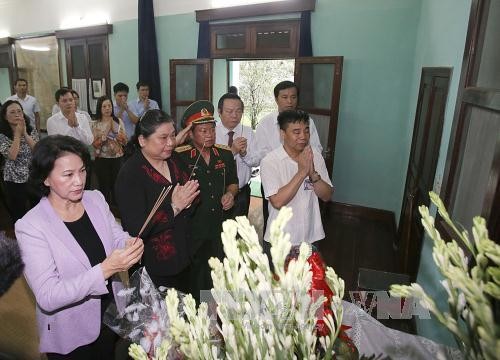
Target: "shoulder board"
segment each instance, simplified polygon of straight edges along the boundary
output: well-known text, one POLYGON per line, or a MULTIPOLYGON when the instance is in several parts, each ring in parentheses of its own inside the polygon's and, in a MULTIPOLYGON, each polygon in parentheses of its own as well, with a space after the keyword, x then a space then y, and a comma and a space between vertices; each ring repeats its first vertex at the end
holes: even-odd
POLYGON ((187 145, 179 146, 174 149, 175 152, 179 153, 190 150, 193 148, 192 145, 188 144, 187 145))
POLYGON ((227 150, 231 151, 231 148, 229 146, 222 144, 214 144, 214 146, 218 148, 227 150))

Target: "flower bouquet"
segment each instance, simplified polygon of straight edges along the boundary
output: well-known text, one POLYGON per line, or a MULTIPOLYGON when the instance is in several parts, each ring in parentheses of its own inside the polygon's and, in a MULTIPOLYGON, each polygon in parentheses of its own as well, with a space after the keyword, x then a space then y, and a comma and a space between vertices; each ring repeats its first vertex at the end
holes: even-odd
POLYGON ((418 207, 422 217, 422 223, 427 233, 434 242, 433 259, 444 278, 441 282, 448 295, 448 302, 449 312, 442 312, 431 297, 425 293, 421 286, 415 283, 410 286, 392 285, 390 295, 404 297, 414 297, 419 299, 421 305, 432 313, 454 336, 460 349, 467 359, 498 359, 500 352, 500 327, 495 317, 494 305, 500 300, 500 246, 489 239, 485 220, 480 217, 473 218, 472 240, 467 230, 459 231, 457 227, 452 221, 444 205, 436 193, 430 192, 430 198, 437 207, 439 213, 448 225, 455 233, 465 250, 454 240, 446 242, 442 239, 434 224, 434 219, 429 213, 429 209, 424 206, 418 207))
POLYGON ((139 344, 149 358, 154 358, 160 356, 159 359, 164 358, 163 355, 168 355, 159 350, 168 346, 171 337, 169 330, 170 325, 164 300, 165 296, 165 288, 157 289, 148 274, 145 268, 141 267, 129 278, 129 286, 121 290, 117 293, 117 302, 110 305, 105 311, 103 322, 121 337, 135 343, 139 344))
MULTIPOLYGON (((311 269, 311 246, 305 243, 300 246, 295 256, 286 260, 291 248, 288 235, 282 231, 286 223, 292 216, 291 208, 283 208, 278 217, 271 225, 271 252, 275 273, 271 272, 267 256, 263 253, 255 230, 244 217, 226 221, 223 225, 222 241, 226 256, 222 262, 215 258, 209 260, 214 287, 211 291, 215 304, 216 316, 210 316, 208 303, 203 302, 197 307, 190 293, 180 300, 176 289, 167 290, 166 304, 170 340, 161 343, 155 352, 155 359, 166 359, 173 349, 185 359, 216 359, 220 358, 245 359, 292 359, 296 358, 319 359, 340 358, 341 354, 335 352, 336 341, 341 332, 343 309, 341 300, 344 294, 344 281, 337 276, 332 268, 322 266, 320 289, 313 288, 313 273, 311 269)), ((148 360, 148 352, 135 343, 129 347, 129 354, 135 359, 148 360)), ((342 349, 348 356, 357 358, 357 353, 348 346, 337 346, 337 350, 342 349)))

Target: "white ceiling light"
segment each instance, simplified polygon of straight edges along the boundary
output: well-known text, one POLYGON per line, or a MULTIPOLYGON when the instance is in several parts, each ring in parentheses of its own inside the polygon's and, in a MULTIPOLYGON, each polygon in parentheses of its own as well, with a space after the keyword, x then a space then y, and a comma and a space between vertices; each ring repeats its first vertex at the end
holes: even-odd
POLYGON ((50 51, 50 47, 46 46, 40 46, 26 45, 22 44, 24 45, 20 45, 21 48, 25 50, 34 51, 50 51))

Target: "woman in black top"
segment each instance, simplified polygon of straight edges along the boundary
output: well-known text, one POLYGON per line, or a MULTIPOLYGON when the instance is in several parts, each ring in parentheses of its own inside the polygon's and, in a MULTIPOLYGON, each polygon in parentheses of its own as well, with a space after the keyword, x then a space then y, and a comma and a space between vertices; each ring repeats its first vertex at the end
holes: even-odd
POLYGON ((13 100, 9 100, 1 107, 0 116, 0 159, 0 166, 3 166, 4 194, 12 221, 14 223, 23 216, 30 209, 27 184, 29 171, 29 166, 32 156, 32 150, 39 138, 38 132, 32 128, 29 122, 29 118, 24 114, 21 104, 17 101, 13 100))
POLYGON ((189 214, 186 210, 199 193, 197 180, 189 180, 189 173, 174 151, 176 144, 176 133, 172 118, 161 110, 147 110, 136 125, 135 133, 128 146, 135 150, 120 170, 115 186, 115 195, 124 229, 133 235, 137 235, 163 188, 170 185, 174 186, 145 229, 141 236, 144 240, 145 248, 142 262, 156 286, 173 287, 184 292, 190 292, 188 277, 190 258, 188 242, 188 218, 189 214))
POLYGON ((97 191, 84 191, 86 176, 86 167, 90 160, 87 148, 79 141, 69 136, 53 135, 40 140, 35 146, 30 171, 30 182, 42 197, 39 203, 14 225, 25 268, 25 276, 36 298, 36 311, 40 344, 40 352, 47 353, 48 359, 113 359, 116 336, 102 324, 102 313, 109 302, 123 286, 117 273, 126 270, 139 261, 143 252, 142 240, 129 236, 116 221, 101 193, 97 191))

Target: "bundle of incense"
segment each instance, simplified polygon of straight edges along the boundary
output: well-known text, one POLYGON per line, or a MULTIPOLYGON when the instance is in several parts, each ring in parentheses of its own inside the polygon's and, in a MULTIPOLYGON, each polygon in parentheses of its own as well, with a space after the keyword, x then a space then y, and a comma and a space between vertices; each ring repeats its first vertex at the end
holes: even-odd
POLYGON ((138 234, 136 238, 136 239, 140 237, 142 234, 144 230, 154 215, 170 191, 172 187, 172 185, 170 185, 166 190, 164 186, 153 207, 145 221, 138 234))
POLYGON ((205 142, 204 142, 201 150, 200 153, 197 158, 194 165, 190 175, 188 179, 188 181, 190 181, 192 177, 197 166, 199 160, 205 147, 205 142))

